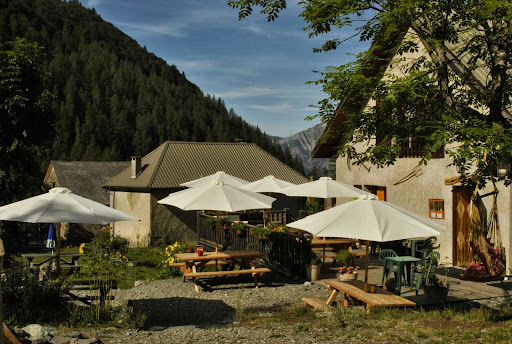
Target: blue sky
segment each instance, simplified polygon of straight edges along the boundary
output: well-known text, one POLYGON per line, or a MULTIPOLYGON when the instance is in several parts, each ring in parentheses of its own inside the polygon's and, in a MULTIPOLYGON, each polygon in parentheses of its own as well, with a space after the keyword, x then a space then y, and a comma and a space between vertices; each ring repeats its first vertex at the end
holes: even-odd
MULTIPOLYGON (((336 52, 313 54, 312 47, 320 47, 326 37, 309 39, 301 28, 306 25, 299 16, 301 8, 292 1, 288 1, 288 7, 275 22, 267 22, 265 17, 258 12, 242 21, 238 21, 238 12, 227 5, 227 0, 82 0, 84 7, 94 7, 101 17, 114 25, 157 56, 174 65, 205 93, 221 97, 228 108, 233 108, 238 115, 251 124, 255 125, 270 135, 286 137, 319 123, 319 121, 304 121, 305 117, 316 112, 308 105, 316 105, 323 95, 319 86, 305 85, 306 81, 318 79, 313 70, 323 71, 325 66, 342 64, 354 59, 346 53, 357 53, 366 47, 356 39, 351 39, 336 52)), ((350 35, 348 29, 328 35, 342 39, 350 35)))

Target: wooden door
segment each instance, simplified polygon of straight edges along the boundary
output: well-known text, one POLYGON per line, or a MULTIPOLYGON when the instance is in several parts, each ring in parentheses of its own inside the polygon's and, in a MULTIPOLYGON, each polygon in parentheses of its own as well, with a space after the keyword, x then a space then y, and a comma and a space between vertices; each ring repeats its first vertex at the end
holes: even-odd
POLYGON ((473 253, 470 245, 471 225, 470 211, 471 197, 471 191, 469 188, 461 187, 454 187, 453 192, 453 265, 466 265, 470 263, 473 257, 473 253))

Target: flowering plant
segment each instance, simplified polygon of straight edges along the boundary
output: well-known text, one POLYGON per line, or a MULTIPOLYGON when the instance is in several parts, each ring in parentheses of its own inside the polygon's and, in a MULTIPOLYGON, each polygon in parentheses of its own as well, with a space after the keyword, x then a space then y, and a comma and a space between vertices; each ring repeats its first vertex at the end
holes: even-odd
POLYGON ((267 229, 271 232, 282 233, 286 233, 290 230, 285 226, 287 225, 283 225, 276 223, 269 223, 267 227, 267 229))
POLYGON ((251 235, 255 235, 256 236, 260 239, 267 239, 270 232, 268 229, 261 227, 253 227, 250 232, 251 235))
POLYGON ((230 230, 231 231, 236 233, 237 234, 241 235, 246 233, 248 228, 246 223, 238 221, 239 222, 235 222, 231 223, 230 230))
POLYGON ((160 274, 162 278, 176 277, 180 275, 181 273, 180 269, 172 265, 179 260, 174 256, 178 253, 182 253, 190 249, 189 245, 183 244, 183 245, 176 241, 173 245, 168 245, 165 249, 163 255, 161 270, 160 274))
POLYGON ((339 273, 342 274, 349 274, 354 272, 358 270, 357 269, 353 269, 349 267, 345 266, 344 266, 337 268, 339 269, 339 273))

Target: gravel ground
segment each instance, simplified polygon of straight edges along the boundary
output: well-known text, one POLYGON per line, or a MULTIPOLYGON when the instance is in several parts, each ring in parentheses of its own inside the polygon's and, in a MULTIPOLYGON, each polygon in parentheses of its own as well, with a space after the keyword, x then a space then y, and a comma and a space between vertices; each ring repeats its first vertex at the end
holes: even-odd
POLYGON ((192 282, 182 283, 180 278, 158 281, 144 282, 136 287, 125 290, 117 290, 114 295, 116 304, 128 304, 137 312, 143 313, 147 316, 146 329, 141 331, 109 328, 96 330, 88 335, 98 337, 105 343, 194 343, 208 341, 216 343, 281 343, 285 341, 292 343, 317 343, 315 331, 294 333, 295 326, 273 323, 271 328, 260 329, 237 323, 236 318, 237 309, 243 309, 243 314, 255 313, 262 317, 271 317, 274 312, 290 307, 302 305, 301 297, 319 297, 325 300, 330 293, 327 288, 301 281, 283 281, 284 276, 271 273, 259 278, 260 287, 256 290, 250 276, 230 277, 226 279, 218 278, 208 283, 212 290, 196 293, 192 282))
MULTIPOLYGON (((301 297, 317 297, 321 299, 327 299, 330 293, 327 288, 302 281, 287 280, 282 274, 271 273, 259 278, 260 288, 255 289, 250 276, 208 279, 210 290, 196 293, 192 281, 183 283, 180 278, 148 282, 138 282, 134 288, 114 291, 115 305, 128 305, 138 312, 147 315, 146 328, 141 330, 111 328, 95 329, 86 329, 82 331, 88 338, 95 337, 107 344, 136 343, 199 343, 203 342, 224 343, 339 343, 341 338, 327 338, 322 329, 313 328, 308 331, 297 331, 297 324, 281 323, 277 316, 270 326, 261 326, 255 327, 245 322, 237 323, 237 310, 245 315, 255 314, 263 319, 271 317, 278 311, 303 305, 301 297)), ((505 301, 502 297, 478 301, 482 305, 495 308, 505 301)), ((317 316, 328 316, 328 313, 317 313, 317 316)), ((344 340, 343 344, 352 344, 344 340)))

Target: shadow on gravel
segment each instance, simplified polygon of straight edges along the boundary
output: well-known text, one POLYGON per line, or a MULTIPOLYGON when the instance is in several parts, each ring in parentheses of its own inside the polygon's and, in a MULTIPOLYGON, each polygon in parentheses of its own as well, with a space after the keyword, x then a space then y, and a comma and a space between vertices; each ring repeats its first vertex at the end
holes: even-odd
POLYGON ((170 298, 131 300, 128 305, 132 307, 135 313, 143 314, 147 316, 145 325, 146 329, 157 330, 162 330, 169 327, 178 326, 195 326, 201 328, 217 327, 221 325, 231 324, 235 320, 236 312, 234 308, 219 300, 210 300, 176 297, 170 298))

